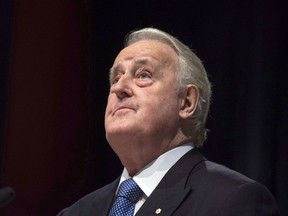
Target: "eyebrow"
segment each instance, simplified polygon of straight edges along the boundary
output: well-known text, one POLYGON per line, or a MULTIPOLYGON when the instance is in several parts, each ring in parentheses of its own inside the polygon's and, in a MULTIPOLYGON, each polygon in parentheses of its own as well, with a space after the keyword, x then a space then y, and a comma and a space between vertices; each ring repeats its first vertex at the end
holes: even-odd
POLYGON ((152 61, 150 59, 146 57, 142 57, 142 58, 137 59, 134 61, 136 65, 144 65, 152 61))
MULTIPOLYGON (((111 82, 113 77, 116 72, 117 74, 117 71, 124 71, 124 68, 122 64, 121 63, 117 63, 119 64, 113 66, 110 68, 109 81, 111 82)), ((146 65, 151 62, 150 58, 146 57, 142 57, 140 58, 139 58, 135 60, 133 60, 133 62, 135 66, 132 67, 134 67, 140 65, 146 65)))

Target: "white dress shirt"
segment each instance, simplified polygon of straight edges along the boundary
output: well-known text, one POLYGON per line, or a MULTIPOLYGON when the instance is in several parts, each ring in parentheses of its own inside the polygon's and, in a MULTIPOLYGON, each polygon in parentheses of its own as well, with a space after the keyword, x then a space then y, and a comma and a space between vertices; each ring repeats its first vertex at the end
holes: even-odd
MULTIPOLYGON (((158 157, 158 158, 151 162, 138 172, 133 178, 135 182, 139 185, 143 192, 143 196, 141 196, 137 203, 135 207, 134 216, 140 208, 156 187, 171 167, 186 153, 193 148, 192 142, 187 144, 182 145, 172 149, 158 157)), ((131 178, 126 168, 124 168, 120 180, 119 185, 125 180, 131 178)))

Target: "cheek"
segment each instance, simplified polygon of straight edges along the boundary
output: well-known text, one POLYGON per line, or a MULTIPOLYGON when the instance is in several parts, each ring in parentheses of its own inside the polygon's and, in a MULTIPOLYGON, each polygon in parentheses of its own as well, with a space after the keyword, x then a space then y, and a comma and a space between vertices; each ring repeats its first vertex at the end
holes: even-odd
POLYGON ((112 110, 113 105, 112 107, 113 103, 113 98, 110 94, 110 96, 108 96, 107 101, 105 113, 105 115, 109 114, 112 110))
POLYGON ((179 109, 178 101, 177 99, 174 95, 170 95, 170 97, 158 97, 153 100, 147 98, 147 104, 146 108, 148 109, 150 116, 154 117, 155 118, 163 118, 167 117, 174 115, 178 115, 179 109))
POLYGON ((110 122, 111 122, 113 107, 113 99, 110 97, 109 96, 107 101, 104 117, 104 119, 105 127, 107 123, 110 122))

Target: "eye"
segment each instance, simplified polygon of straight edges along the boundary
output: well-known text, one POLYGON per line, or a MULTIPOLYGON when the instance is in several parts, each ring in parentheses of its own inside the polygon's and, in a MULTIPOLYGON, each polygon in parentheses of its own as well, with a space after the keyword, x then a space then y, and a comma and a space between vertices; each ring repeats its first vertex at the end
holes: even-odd
POLYGON ((117 75, 116 76, 112 78, 110 83, 112 84, 110 85, 116 84, 119 80, 121 76, 119 74, 117 75))
POLYGON ((153 82, 152 77, 152 73, 149 73, 151 72, 145 70, 141 70, 141 72, 140 70, 138 74, 137 72, 135 79, 136 83, 139 87, 145 87, 150 86, 153 82))
POLYGON ((151 78, 151 74, 147 71, 142 71, 138 74, 137 78, 141 79, 139 80, 143 80, 150 79, 151 78))
POLYGON ((116 77, 115 79, 114 77, 112 81, 111 84, 115 84, 119 81, 119 77, 116 77))

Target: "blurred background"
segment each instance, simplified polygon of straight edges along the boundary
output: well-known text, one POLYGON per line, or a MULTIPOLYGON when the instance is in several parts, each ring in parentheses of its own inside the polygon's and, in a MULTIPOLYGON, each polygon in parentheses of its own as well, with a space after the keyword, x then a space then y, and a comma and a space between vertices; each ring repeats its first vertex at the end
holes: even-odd
POLYGON ((122 172, 122 167, 117 157, 112 151, 106 141, 104 127, 104 113, 108 91, 108 72, 117 54, 123 46, 123 38, 129 31, 145 27, 157 27, 172 34, 191 47, 203 61, 213 85, 213 98, 207 126, 210 130, 207 141, 201 150, 207 158, 232 168, 258 181, 268 187, 275 197, 283 215, 288 215, 288 156, 288 102, 287 29, 288 16, 284 1, 253 0, 249 1, 215 0, 192 1, 174 0, 143 1, 75 0, 27 0, 23 1, 9 0, 0 0, 0 187, 9 186, 15 189, 16 195, 14 200, 0 210, 0 215, 11 216, 21 215, 28 216, 46 216, 55 215, 63 208, 71 204, 84 195, 114 180, 122 172))

